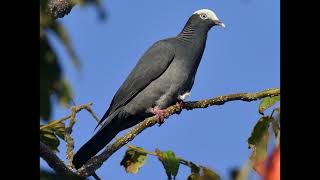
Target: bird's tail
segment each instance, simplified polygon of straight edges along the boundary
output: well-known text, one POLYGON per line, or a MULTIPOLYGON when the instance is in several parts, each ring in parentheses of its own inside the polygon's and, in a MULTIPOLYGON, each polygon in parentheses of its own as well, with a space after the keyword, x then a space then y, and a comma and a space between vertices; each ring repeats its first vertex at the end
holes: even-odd
POLYGON ((109 143, 118 133, 120 131, 116 122, 112 121, 109 123, 101 129, 85 144, 80 148, 74 156, 73 161, 73 165, 74 165, 76 169, 78 169, 84 165, 89 159, 95 155, 109 143))

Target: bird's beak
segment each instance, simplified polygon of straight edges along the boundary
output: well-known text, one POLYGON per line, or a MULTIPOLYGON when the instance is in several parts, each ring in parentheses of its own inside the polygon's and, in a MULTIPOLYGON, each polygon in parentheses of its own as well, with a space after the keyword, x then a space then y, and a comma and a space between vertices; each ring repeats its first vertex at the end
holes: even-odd
POLYGON ((225 28, 225 24, 218 20, 213 20, 213 22, 217 25, 218 25, 223 28, 225 28))

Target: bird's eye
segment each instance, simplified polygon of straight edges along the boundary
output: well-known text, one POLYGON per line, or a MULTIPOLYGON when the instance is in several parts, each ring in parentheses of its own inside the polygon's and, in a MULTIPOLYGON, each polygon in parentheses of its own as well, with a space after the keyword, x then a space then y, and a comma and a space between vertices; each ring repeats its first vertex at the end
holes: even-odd
POLYGON ((207 17, 207 15, 206 14, 202 14, 199 16, 203 19, 206 19, 207 17))

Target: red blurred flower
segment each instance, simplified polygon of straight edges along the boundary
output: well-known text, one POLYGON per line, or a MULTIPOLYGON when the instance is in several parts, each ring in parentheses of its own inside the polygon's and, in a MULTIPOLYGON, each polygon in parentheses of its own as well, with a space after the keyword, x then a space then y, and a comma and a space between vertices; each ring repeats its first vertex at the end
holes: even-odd
POLYGON ((279 147, 275 148, 267 160, 267 162, 257 162, 254 164, 254 168, 257 173, 261 176, 263 180, 280 180, 280 146, 277 146, 279 147))

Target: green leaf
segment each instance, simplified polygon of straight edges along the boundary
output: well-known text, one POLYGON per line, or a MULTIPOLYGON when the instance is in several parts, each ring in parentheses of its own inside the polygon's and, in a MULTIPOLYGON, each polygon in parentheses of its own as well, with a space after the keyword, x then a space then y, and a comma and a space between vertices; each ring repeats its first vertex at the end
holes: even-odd
POLYGON ((61 80, 54 84, 54 91, 59 101, 62 106, 66 107, 71 104, 70 103, 72 100, 72 95, 71 88, 67 81, 65 80, 61 80))
POLYGON ((187 180, 198 180, 200 177, 200 167, 199 167, 193 163, 191 161, 190 164, 191 162, 190 166, 191 170, 191 174, 188 176, 187 180))
POLYGON ((178 172, 179 168, 179 159, 175 156, 174 152, 170 151, 161 151, 158 149, 156 149, 156 152, 159 159, 162 163, 166 171, 166 173, 169 179, 173 178, 171 177, 173 176, 175 178, 178 172))
POLYGON ((49 24, 54 21, 49 15, 47 12, 48 3, 47 0, 41 0, 40 2, 40 34, 44 33, 42 32, 41 31, 43 31, 48 25, 49 24))
POLYGON ((46 90, 41 88, 41 84, 40 86, 40 118, 44 119, 45 120, 49 120, 49 119, 51 115, 51 107, 52 109, 51 105, 49 92, 46 90))
MULTIPOLYGON (((49 125, 48 127, 40 129, 40 140, 51 148, 52 150, 57 151, 58 151, 58 147, 60 143, 60 140, 57 138, 59 137, 64 140, 65 126, 65 124, 61 122, 57 123, 59 121, 52 121, 47 125, 49 125)), ((40 127, 43 127, 45 125, 40 125, 40 127)))
POLYGON ((60 64, 58 63, 58 59, 55 53, 52 48, 48 42, 47 38, 45 36, 42 38, 40 38, 40 118, 47 121, 50 119, 51 111, 52 106, 51 95, 53 95, 58 98, 59 102, 63 105, 68 105, 71 101, 72 97, 71 88, 66 80, 62 79, 62 74, 60 64))
POLYGON ((71 2, 80 6, 83 6, 84 5, 86 0, 71 0, 71 2))
POLYGON ((140 168, 144 165, 145 162, 147 157, 147 153, 143 153, 144 151, 144 149, 139 147, 134 147, 136 148, 128 148, 125 154, 125 155, 120 163, 121 166, 125 166, 124 167, 127 173, 128 172, 134 174, 136 174, 140 168))
POLYGON ((64 140, 65 130, 65 124, 63 122, 55 123, 59 121, 58 120, 54 120, 56 121, 52 121, 48 124, 52 126, 49 127, 49 129, 50 129, 59 137, 64 140), (52 123, 54 125, 51 125, 52 123))
POLYGON ((278 107, 279 108, 275 108, 274 111, 278 112, 274 117, 273 115, 274 120, 273 118, 272 125, 272 129, 274 133, 276 140, 276 144, 279 145, 280 143, 280 108, 278 107))
POLYGON ((200 180, 200 178, 201 178, 199 173, 192 173, 188 176, 187 180, 200 180))
POLYGON ((217 173, 210 169, 206 167, 200 166, 201 167, 195 166, 193 167, 191 167, 191 173, 188 177, 187 180, 219 180, 221 179, 219 175, 217 173))
POLYGON ((201 175, 202 180, 219 180, 221 179, 219 175, 212 170, 206 167, 203 167, 202 170, 202 177, 201 175))
POLYGON ((263 113, 264 111, 272 106, 280 100, 280 95, 277 96, 271 97, 267 97, 263 98, 260 102, 259 109, 259 113, 263 115, 265 114, 263 113))
POLYGON ((46 1, 41 1, 40 6, 40 116, 43 120, 48 121, 51 115, 52 101, 51 96, 53 95, 58 98, 59 102, 63 105, 67 105, 71 100, 71 89, 66 80, 62 79, 62 71, 60 66, 58 57, 57 57, 56 53, 49 42, 47 38, 47 31, 51 30, 55 32, 57 36, 65 46, 68 52, 73 60, 74 64, 78 67, 79 63, 78 59, 72 47, 69 39, 66 32, 61 24, 50 17, 47 12, 47 5, 46 1))
POLYGON ((74 50, 73 49, 72 45, 67 33, 62 25, 57 21, 53 21, 49 26, 51 30, 52 30, 56 33, 57 37, 61 40, 62 43, 65 47, 70 56, 73 63, 76 67, 77 68, 81 67, 80 66, 80 62, 74 50))
POLYGON ((267 147, 269 140, 269 131, 265 131, 262 138, 257 145, 253 148, 252 149, 252 153, 250 157, 250 159, 252 162, 253 167, 255 167, 260 163, 266 162, 265 161, 267 157, 267 147))
POLYGON ((44 38, 40 38, 40 118, 44 118, 43 119, 48 121, 50 117, 51 113, 51 102, 50 95, 52 94, 53 90, 53 85, 60 80, 61 76, 61 70, 57 57, 53 51, 46 37, 42 37, 44 38))
POLYGON ((270 124, 270 123, 274 121, 273 117, 267 116, 261 118, 256 125, 251 136, 248 140, 249 146, 252 149, 252 153, 250 157, 252 168, 258 172, 261 166, 262 165, 263 165, 267 157, 267 148, 269 140, 269 133, 268 128, 270 124))
POLYGON ((91 5, 95 6, 96 9, 100 20, 105 20, 107 15, 106 16, 106 12, 101 3, 101 0, 74 0, 72 1, 77 1, 80 6, 84 6, 91 5))
POLYGON ((261 118, 260 118, 258 122, 256 124, 252 132, 250 137, 248 138, 248 142, 249 148, 255 147, 261 140, 263 137, 266 131, 268 131, 268 128, 270 123, 272 119, 270 117, 266 116, 261 118))
POLYGON ((40 140, 47 145, 48 145, 49 148, 55 151, 58 151, 58 147, 60 143, 60 142, 56 135, 52 132, 52 133, 46 129, 42 129, 44 130, 40 130, 40 140))

